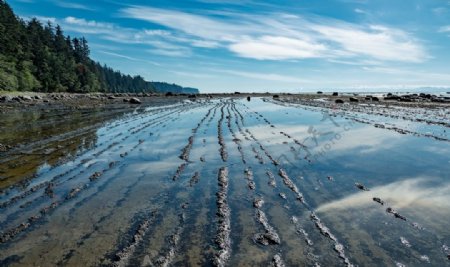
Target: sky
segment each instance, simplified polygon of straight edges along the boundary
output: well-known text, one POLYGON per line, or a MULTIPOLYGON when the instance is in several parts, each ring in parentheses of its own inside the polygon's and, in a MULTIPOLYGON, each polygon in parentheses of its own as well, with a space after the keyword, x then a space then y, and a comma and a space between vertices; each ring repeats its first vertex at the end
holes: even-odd
POLYGON ((163 81, 198 88, 203 92, 297 92, 318 90, 355 91, 365 91, 373 89, 404 89, 427 86, 436 87, 450 87, 450 0, 266 0, 173 0, 169 1, 151 0, 89 0, 68 1, 64 0, 9 0, 16 14, 26 19, 33 17, 61 25, 66 34, 74 37, 85 36, 89 42, 92 58, 127 74, 140 75, 150 81, 163 81))

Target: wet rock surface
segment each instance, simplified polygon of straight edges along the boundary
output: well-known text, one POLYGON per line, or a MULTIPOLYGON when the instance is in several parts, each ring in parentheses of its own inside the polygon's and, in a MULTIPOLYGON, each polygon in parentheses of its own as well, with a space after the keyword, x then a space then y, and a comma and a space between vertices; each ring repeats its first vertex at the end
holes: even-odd
POLYGON ((214 266, 225 266, 230 256, 231 250, 231 246, 230 233, 231 229, 230 218, 230 209, 227 202, 228 186, 228 168, 221 168, 219 171, 218 178, 219 190, 216 195, 217 195, 217 204, 218 228, 216 238, 216 243, 218 246, 219 250, 214 258, 214 266))

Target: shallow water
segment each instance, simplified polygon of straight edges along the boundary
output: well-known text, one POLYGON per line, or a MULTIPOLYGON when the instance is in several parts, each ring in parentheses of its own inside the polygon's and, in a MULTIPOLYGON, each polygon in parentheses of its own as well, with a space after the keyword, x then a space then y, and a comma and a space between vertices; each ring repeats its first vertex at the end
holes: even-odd
MULTIPOLYGON (((301 106, 289 106, 254 98, 250 102, 240 99, 226 99, 179 104, 142 110, 108 119, 105 123, 81 131, 72 152, 61 149, 49 152, 38 160, 28 160, 29 155, 16 155, 10 160, 3 158, 1 163, 0 226, 1 231, 0 266, 193 266, 266 266, 272 264, 275 255, 288 266, 396 266, 450 266, 449 254, 450 238, 450 142, 438 140, 424 136, 407 135, 352 120, 352 116, 370 120, 382 120, 377 116, 352 113, 328 117, 324 109, 301 106), (220 183, 220 168, 227 168, 226 184, 220 183), (272 233, 272 239, 260 238, 268 233, 272 233), (254 204, 260 199, 264 200, 261 205, 254 204), (22 160, 31 164, 18 164, 22 160), (374 201, 375 197, 385 204, 374 201)), ((41 151, 65 142, 60 138, 33 146, 33 151, 41 151)), ((419 132, 429 130, 429 126, 408 120, 407 125, 419 132)), ((444 127, 433 125, 433 131, 447 133, 444 127)), ((397 119, 396 124, 407 123, 397 119)))

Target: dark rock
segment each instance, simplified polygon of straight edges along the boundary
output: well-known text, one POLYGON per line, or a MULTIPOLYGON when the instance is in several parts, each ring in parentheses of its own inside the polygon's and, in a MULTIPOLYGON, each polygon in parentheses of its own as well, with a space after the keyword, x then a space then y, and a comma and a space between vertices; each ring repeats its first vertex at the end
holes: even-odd
POLYGON ((333 92, 332 96, 338 96, 339 95, 338 92, 333 92))
POLYGON ((382 200, 380 200, 382 199, 378 197, 374 197, 373 200, 374 201, 380 203, 382 205, 384 205, 384 201, 382 200))
POLYGON ((108 96, 108 99, 112 100, 115 99, 115 96, 108 96))
POLYGON ((397 100, 397 101, 401 99, 399 96, 391 95, 393 94, 389 95, 388 93, 388 96, 384 97, 384 100, 397 100))
POLYGON ((94 181, 98 179, 102 174, 101 172, 95 172, 95 173, 91 175, 89 179, 91 180, 89 181, 94 181))
POLYGON ((7 95, 3 96, 0 97, 0 102, 8 102, 12 101, 13 98, 11 96, 7 95))
POLYGON ((359 183, 355 183, 355 186, 359 189, 365 191, 370 191, 368 188, 363 185, 359 183))
POLYGON ((129 99, 124 98, 123 101, 124 102, 129 102, 129 99))
POLYGON ((264 202, 263 199, 259 198, 258 198, 254 200, 253 205, 255 208, 261 208, 264 202))
POLYGON ((337 104, 342 104, 345 102, 341 99, 336 99, 335 102, 337 104))
POLYGON ((389 206, 386 210, 386 212, 387 212, 394 215, 394 217, 398 218, 402 220, 407 221, 406 217, 404 217, 404 216, 400 214, 392 208, 390 207, 389 206))
POLYGON ((11 146, 5 145, 0 143, 0 152, 5 152, 9 150, 10 148, 11 150, 11 146))
POLYGON ((53 187, 54 189, 54 185, 53 183, 49 183, 45 190, 45 194, 49 196, 49 197, 53 197, 54 196, 54 192, 53 187))
POLYGON ((247 96, 247 101, 250 101, 251 99, 251 97, 249 96, 247 96))
POLYGON ((273 99, 278 99, 279 97, 279 95, 273 95, 273 99))
POLYGON ((235 95, 240 94, 242 93, 239 92, 234 92, 235 95))
POLYGON ((175 95, 171 92, 167 92, 165 95, 166 97, 175 95))
POLYGON ((135 97, 131 98, 130 97, 129 102, 132 104, 141 104, 142 103, 141 100, 135 97))
POLYGON ((20 96, 20 99, 24 101, 32 101, 32 98, 30 96, 26 95, 22 96, 20 96))
POLYGON ((323 94, 323 92, 322 91, 318 91, 317 94, 323 94))
POLYGON ((371 100, 374 101, 378 102, 379 100, 379 98, 377 97, 372 97, 371 100))
POLYGON ((257 233, 256 235, 255 233, 254 239, 256 242, 266 246, 269 245, 273 245, 280 244, 280 240, 278 236, 278 235, 271 233, 267 233, 261 234, 263 233, 257 233))
POLYGON ((197 96, 192 94, 187 97, 191 99, 196 99, 197 96))
POLYGON ((350 102, 359 102, 358 98, 352 97, 349 98, 350 102))

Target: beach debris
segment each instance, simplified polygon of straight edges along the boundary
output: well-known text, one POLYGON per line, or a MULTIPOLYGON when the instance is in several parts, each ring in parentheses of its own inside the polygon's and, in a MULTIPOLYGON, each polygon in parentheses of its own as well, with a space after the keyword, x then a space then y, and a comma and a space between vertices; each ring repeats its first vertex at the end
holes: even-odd
POLYGON ((253 205, 254 207, 259 209, 260 208, 261 208, 264 202, 265 201, 261 198, 256 198, 253 203, 253 205))
POLYGON ((247 182, 248 187, 252 190, 254 190, 256 186, 256 185, 253 178, 253 172, 249 169, 248 168, 244 171, 246 176, 247 182))
POLYGON ((266 173, 269 179, 268 184, 273 187, 276 187, 276 183, 274 175, 268 170, 267 169, 266 173))
POLYGON ((300 225, 296 216, 292 216, 291 220, 294 225, 295 225, 296 231, 296 232, 300 234, 305 238, 305 242, 310 246, 314 245, 313 244, 313 241, 310 239, 308 234, 300 225))
POLYGON ((195 172, 193 176, 191 178, 189 182, 189 186, 191 187, 199 182, 200 175, 199 172, 195 172))
POLYGON ((282 169, 279 169, 279 173, 280 177, 282 177, 284 184, 296 194, 297 198, 300 202, 305 203, 304 198, 302 194, 298 189, 297 187, 288 176, 286 172, 282 169))
POLYGON ((345 254, 344 247, 331 232, 328 227, 326 227, 324 223, 322 223, 319 217, 313 212, 312 211, 310 217, 317 227, 321 233, 323 235, 333 241, 335 246, 334 245, 334 250, 338 253, 339 257, 343 260, 347 267, 352 267, 354 266, 346 256, 345 254))
POLYGON ((272 266, 275 267, 284 267, 286 266, 282 259, 280 254, 277 254, 273 257, 272 262, 272 266))
POLYGON ((430 260, 428 256, 426 255, 421 255, 420 258, 420 260, 425 262, 430 263, 430 260))
POLYGON ((403 237, 400 237, 400 240, 402 244, 409 248, 410 246, 411 248, 411 245, 407 239, 403 237))
POLYGON ((265 232, 266 233, 258 233, 254 235, 254 238, 255 242, 259 243, 266 246, 269 245, 273 245, 282 243, 279 237, 274 228, 270 225, 266 216, 265 213, 258 208, 256 214, 257 220, 263 225, 265 232))

